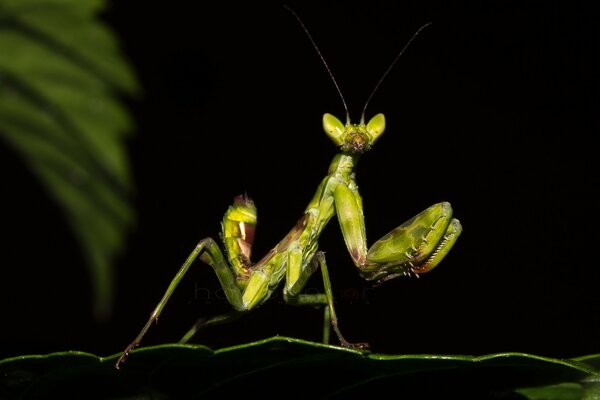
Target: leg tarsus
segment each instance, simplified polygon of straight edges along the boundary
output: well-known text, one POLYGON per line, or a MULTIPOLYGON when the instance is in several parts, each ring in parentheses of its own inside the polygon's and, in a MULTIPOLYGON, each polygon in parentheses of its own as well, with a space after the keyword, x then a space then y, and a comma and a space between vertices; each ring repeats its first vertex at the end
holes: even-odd
POLYGON ((150 317, 138 335, 125 349, 115 364, 115 369, 120 369, 120 366, 125 362, 129 355, 131 351, 138 347, 140 344, 142 339, 152 324, 158 322, 158 317, 161 311, 157 308, 151 313, 150 317))

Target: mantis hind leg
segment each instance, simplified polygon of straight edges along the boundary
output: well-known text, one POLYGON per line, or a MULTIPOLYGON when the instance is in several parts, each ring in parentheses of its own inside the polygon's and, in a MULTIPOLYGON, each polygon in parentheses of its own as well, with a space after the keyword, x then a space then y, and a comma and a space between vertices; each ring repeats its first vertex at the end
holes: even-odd
POLYGON ((234 204, 227 209, 222 224, 222 236, 227 256, 226 260, 217 243, 211 238, 207 238, 199 242, 182 266, 148 320, 136 338, 128 345, 115 365, 117 370, 126 359, 129 353, 138 346, 152 324, 157 321, 163 309, 174 291, 192 264, 198 257, 213 268, 229 302, 233 307, 235 311, 229 314, 208 319, 199 319, 182 339, 186 341, 194 335, 197 330, 204 326, 218 324, 233 319, 233 314, 240 314, 258 304, 264 297, 264 287, 269 278, 258 271, 251 271, 251 264, 250 259, 256 221, 256 209, 251 199, 245 195, 239 195, 234 200, 234 204))
POLYGON ((199 256, 201 260, 213 267, 228 300, 234 309, 241 312, 245 310, 242 293, 237 283, 235 275, 226 263, 222 253, 217 244, 212 238, 207 238, 200 241, 192 252, 185 261, 176 275, 169 285, 165 293, 148 320, 136 338, 126 347, 121 356, 116 362, 115 366, 118 370, 121 364, 125 361, 131 351, 138 346, 152 324, 158 321, 159 316, 173 293, 195 260, 199 256))

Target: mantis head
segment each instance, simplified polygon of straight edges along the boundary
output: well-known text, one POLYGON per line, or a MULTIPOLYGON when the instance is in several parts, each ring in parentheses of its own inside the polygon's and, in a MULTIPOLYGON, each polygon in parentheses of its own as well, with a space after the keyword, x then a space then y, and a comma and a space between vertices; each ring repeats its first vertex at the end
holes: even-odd
POLYGON ((361 154, 369 150, 385 129, 385 119, 384 114, 380 113, 371 118, 366 125, 362 120, 360 124, 352 124, 348 121, 345 125, 337 118, 331 114, 325 113, 323 117, 323 127, 326 133, 333 141, 336 145, 340 146, 342 151, 353 154, 361 154))

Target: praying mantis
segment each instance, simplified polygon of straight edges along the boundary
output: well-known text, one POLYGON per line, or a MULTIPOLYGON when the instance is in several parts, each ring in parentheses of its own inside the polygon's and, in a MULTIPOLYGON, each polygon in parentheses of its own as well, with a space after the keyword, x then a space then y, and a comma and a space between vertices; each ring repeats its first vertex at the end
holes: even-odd
POLYGON ((125 349, 115 365, 118 370, 134 348, 138 347, 151 325, 157 321, 172 294, 197 258, 214 269, 227 300, 233 308, 232 312, 206 319, 199 319, 179 342, 185 343, 201 328, 234 320, 260 306, 283 284, 283 296, 285 303, 293 305, 323 305, 325 314, 324 342, 328 341, 331 325, 342 347, 367 348, 367 343, 352 343, 346 340, 339 329, 325 253, 319 249, 319 237, 330 220, 337 215, 344 241, 351 258, 362 278, 378 283, 402 276, 415 276, 433 270, 449 252, 462 232, 462 227, 458 219, 454 218, 450 202, 440 202, 431 206, 391 231, 368 248, 363 211, 363 203, 355 178, 355 168, 362 154, 370 150, 386 129, 384 114, 377 114, 365 123, 365 114, 368 103, 381 83, 412 41, 428 24, 416 31, 385 72, 366 101, 359 124, 351 123, 347 106, 339 86, 309 32, 294 11, 288 8, 303 28, 326 68, 342 100, 346 113, 345 124, 329 113, 324 114, 322 122, 324 131, 339 149, 329 166, 327 174, 323 179, 301 217, 285 237, 257 262, 252 261, 251 256, 257 217, 256 206, 247 195, 237 196, 224 215, 221 225, 222 247, 211 237, 200 240, 179 270, 139 334, 125 349), (307 281, 320 268, 325 293, 302 293, 307 281))

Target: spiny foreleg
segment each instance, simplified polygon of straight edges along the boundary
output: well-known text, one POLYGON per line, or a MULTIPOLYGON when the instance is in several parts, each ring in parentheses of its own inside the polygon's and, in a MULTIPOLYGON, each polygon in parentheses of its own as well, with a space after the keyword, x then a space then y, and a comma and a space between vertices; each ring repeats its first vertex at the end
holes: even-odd
POLYGON ((414 275, 431 271, 448 253, 463 230, 458 219, 452 218, 452 209, 449 202, 441 202, 431 206, 384 236, 367 249, 367 243, 361 196, 353 180, 345 181, 338 178, 331 187, 335 201, 335 208, 346 245, 355 264, 364 278, 381 282, 401 275, 414 275))

